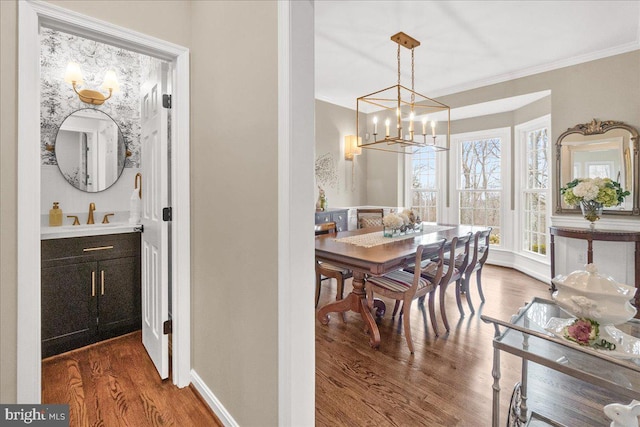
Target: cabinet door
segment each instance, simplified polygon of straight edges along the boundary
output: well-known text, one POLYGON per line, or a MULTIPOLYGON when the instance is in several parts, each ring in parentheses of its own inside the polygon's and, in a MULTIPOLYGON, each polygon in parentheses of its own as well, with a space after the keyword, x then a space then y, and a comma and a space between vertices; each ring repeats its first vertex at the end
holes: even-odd
POLYGON ((141 325, 141 302, 140 257, 124 257, 116 259, 106 260, 98 262, 99 292, 98 316, 99 339, 103 339, 140 329, 141 325))
POLYGON ((344 210, 345 211, 340 211, 332 213, 332 220, 336 223, 337 231, 346 231, 348 228, 348 211, 344 210))
POLYGON ((42 356, 46 357, 86 345, 94 341, 97 330, 97 291, 98 281, 96 275, 96 262, 91 262, 43 268, 41 272, 41 316, 42 356))

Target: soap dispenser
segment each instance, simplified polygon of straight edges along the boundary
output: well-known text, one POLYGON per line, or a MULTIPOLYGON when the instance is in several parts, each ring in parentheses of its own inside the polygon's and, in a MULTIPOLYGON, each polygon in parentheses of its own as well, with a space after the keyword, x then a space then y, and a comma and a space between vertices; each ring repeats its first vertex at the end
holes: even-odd
POLYGON ((49 212, 49 226, 61 226, 62 224, 62 219, 63 215, 62 211, 59 207, 59 202, 53 202, 53 207, 49 212))

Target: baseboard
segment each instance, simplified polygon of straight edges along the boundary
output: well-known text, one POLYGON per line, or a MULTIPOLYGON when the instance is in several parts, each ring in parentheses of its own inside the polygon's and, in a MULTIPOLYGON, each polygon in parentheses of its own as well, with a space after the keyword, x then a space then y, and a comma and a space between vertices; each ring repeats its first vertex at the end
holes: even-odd
POLYGON ((222 423, 224 426, 231 427, 239 427, 239 425, 217 398, 197 373, 192 369, 190 373, 191 377, 191 382, 195 388, 207 404, 222 423))

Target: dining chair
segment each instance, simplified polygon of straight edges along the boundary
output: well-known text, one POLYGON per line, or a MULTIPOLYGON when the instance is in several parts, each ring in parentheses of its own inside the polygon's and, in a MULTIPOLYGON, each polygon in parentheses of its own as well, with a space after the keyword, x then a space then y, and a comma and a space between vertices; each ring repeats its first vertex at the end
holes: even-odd
MULTIPOLYGON (((437 284, 439 291, 440 311, 446 331, 449 333, 450 329, 446 313, 445 299, 447 286, 454 281, 456 284, 456 300, 461 317, 465 315, 462 306, 460 292, 462 289, 462 279, 468 263, 470 241, 473 234, 471 232, 464 236, 452 238, 449 244, 449 248, 443 257, 443 272, 441 277, 437 284)), ((427 272, 422 276, 432 280, 435 278, 433 273, 427 272)), ((423 303, 424 299, 420 299, 418 303, 423 303)))
POLYGON ((358 229, 371 227, 382 226, 383 222, 384 210, 380 208, 381 209, 357 209, 356 213, 357 215, 357 225, 358 229))
POLYGON ((471 313, 475 313, 471 299, 469 289, 470 276, 476 271, 476 278, 477 286, 480 298, 483 304, 485 302, 485 298, 483 294, 481 282, 481 275, 483 267, 488 257, 490 240, 491 226, 487 230, 479 231, 475 233, 473 241, 473 254, 469 261, 468 265, 466 269, 463 281, 463 290, 466 294, 467 302, 469 306, 471 313))
MULTIPOLYGON (((316 259, 316 264, 315 268, 316 276, 316 291, 315 306, 317 307, 320 295, 321 282, 328 279, 335 278, 337 282, 337 289, 336 300, 343 299, 343 295, 344 281, 352 276, 352 271, 325 262, 321 262, 316 259)), ((336 234, 337 232, 337 227, 335 222, 326 222, 328 223, 316 224, 315 227, 315 235, 336 234)))
POLYGON ((435 314, 434 299, 437 284, 443 272, 443 255, 446 238, 434 243, 418 246, 415 258, 415 265, 421 268, 415 268, 413 273, 402 270, 394 271, 380 277, 368 277, 365 283, 365 287, 369 309, 373 309, 374 303, 373 292, 396 300, 396 310, 398 301, 402 301, 402 314, 405 337, 411 353, 414 354, 414 349, 410 324, 410 312, 412 301, 417 298, 425 297, 429 293, 429 309, 432 325, 435 335, 439 335, 435 314), (431 279, 424 276, 427 272, 431 274, 431 279), (435 257, 436 261, 430 259, 435 257))

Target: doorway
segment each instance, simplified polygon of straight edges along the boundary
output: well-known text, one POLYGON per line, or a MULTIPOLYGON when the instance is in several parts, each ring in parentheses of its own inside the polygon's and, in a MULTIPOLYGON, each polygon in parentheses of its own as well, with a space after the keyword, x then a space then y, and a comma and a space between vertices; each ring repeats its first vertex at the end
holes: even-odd
POLYGON ((25 96, 20 99, 18 118, 19 129, 18 172, 18 185, 20 196, 18 200, 18 314, 18 402, 40 403, 41 375, 40 321, 40 198, 41 194, 40 155, 40 144, 33 142, 41 140, 39 124, 41 99, 39 89, 39 50, 32 47, 39 46, 39 31, 41 27, 52 28, 151 56, 169 62, 173 69, 170 80, 173 91, 173 108, 169 114, 171 118, 171 140, 177 143, 170 154, 171 174, 172 178, 169 204, 174 211, 171 233, 172 243, 169 270, 171 274, 173 309, 173 383, 182 388, 190 383, 190 320, 189 183, 189 148, 188 49, 178 46, 88 17, 79 18, 77 14, 52 5, 27 2, 19 2, 19 66, 21 73, 19 88, 25 96))

